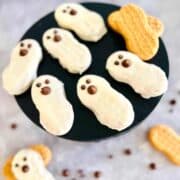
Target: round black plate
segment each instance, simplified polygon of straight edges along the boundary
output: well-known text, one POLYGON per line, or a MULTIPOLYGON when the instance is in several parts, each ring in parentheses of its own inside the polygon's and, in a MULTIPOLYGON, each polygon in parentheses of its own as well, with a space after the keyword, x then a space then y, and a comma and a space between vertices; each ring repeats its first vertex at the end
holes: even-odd
MULTIPOLYGON (((62 68, 56 60, 52 59, 50 55, 43 49, 43 60, 39 67, 38 75, 46 74, 50 74, 55 76, 65 84, 65 88, 67 95, 67 97, 72 104, 74 109, 75 115, 74 123, 72 128, 70 132, 62 137, 68 139, 84 141, 97 140, 109 137, 117 134, 121 134, 126 131, 132 128, 141 122, 151 113, 158 103, 162 97, 152 98, 148 100, 142 98, 137 94, 127 85, 122 83, 118 83, 110 77, 105 69, 106 60, 109 55, 115 51, 120 50, 126 50, 124 41, 122 37, 109 29, 108 32, 103 39, 96 43, 86 42, 82 41, 76 36, 79 41, 82 42, 88 46, 92 54, 93 61, 91 67, 83 74, 96 74, 102 76, 108 80, 112 86, 114 88, 126 96, 130 100, 133 105, 135 112, 135 119, 133 124, 128 128, 120 132, 112 130, 100 124, 93 113, 81 104, 77 96, 76 91, 76 84, 80 76, 78 75, 72 75, 62 68)), ((42 36, 45 31, 50 28, 58 26, 53 16, 54 12, 52 12, 40 20, 28 30, 22 38, 22 39, 31 38, 36 39, 42 46, 42 36)), ((31 97, 30 90, 21 95, 15 97, 19 105, 26 115, 37 125, 42 128, 39 122, 39 116, 38 112, 33 104, 31 97)), ((165 71, 168 77, 169 71, 169 66, 167 53, 163 43, 160 38, 160 47, 158 52, 156 56, 150 61, 147 63, 152 63, 158 65, 165 71)), ((96 3, 83 3, 84 6, 101 14, 106 22, 107 16, 113 11, 119 8, 118 6, 108 4, 96 3)))

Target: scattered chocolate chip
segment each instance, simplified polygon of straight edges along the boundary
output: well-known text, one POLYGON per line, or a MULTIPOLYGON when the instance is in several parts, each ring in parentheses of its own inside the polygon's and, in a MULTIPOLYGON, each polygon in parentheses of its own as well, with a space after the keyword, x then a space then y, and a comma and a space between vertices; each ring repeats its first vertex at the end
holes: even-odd
POLYGON ((123 59, 123 55, 119 55, 118 57, 119 59, 123 59))
POLYGON ((107 159, 113 159, 113 155, 111 154, 110 153, 107 157, 109 158, 107 159))
POLYGON ((89 94, 93 95, 96 94, 97 90, 96 86, 92 85, 90 86, 89 86, 87 90, 89 94))
POLYGON ((97 178, 99 178, 100 177, 102 173, 99 171, 95 171, 94 173, 94 177, 97 178))
POLYGON ((61 38, 59 35, 55 35, 54 37, 54 41, 57 42, 58 42, 62 39, 61 38))
POLYGON ((88 78, 86 81, 87 84, 90 84, 91 82, 90 78, 89 80, 88 78))
POLYGON ((26 56, 28 54, 28 50, 24 49, 21 49, 19 53, 20 56, 26 56))
POLYGON ((176 105, 176 101, 177 100, 173 99, 169 101, 169 104, 173 106, 176 105))
POLYGON ((37 87, 41 87, 41 83, 37 83, 36 86, 37 87))
POLYGON ((24 43, 20 43, 20 46, 23 47, 24 47, 24 43))
POLYGON ((67 177, 70 175, 70 171, 67 169, 63 169, 62 172, 62 176, 67 177))
POLYGON ((16 169, 18 166, 19 168, 19 164, 15 164, 16 169))
POLYGON ((16 128, 17 130, 17 124, 16 123, 12 123, 11 125, 11 129, 15 130, 16 128))
POLYGON ((25 157, 24 156, 23 161, 27 161, 27 158, 25 157))
POLYGON ((77 11, 73 9, 71 9, 70 14, 71 15, 76 15, 77 13, 77 11))
POLYGON ((81 89, 84 90, 86 89, 86 86, 85 85, 81 85, 81 89))
POLYGON ((127 148, 128 149, 124 149, 124 151, 123 151, 125 155, 131 155, 132 154, 131 150, 127 148))
POLYGON ((25 173, 27 173, 29 170, 29 166, 25 165, 22 167, 22 171, 25 173))
POLYGON ((123 60, 121 64, 123 64, 121 65, 127 68, 131 65, 130 60, 126 59, 127 60, 123 60))
POLYGON ((51 90, 51 88, 49 87, 43 87, 41 90, 41 94, 46 95, 50 94, 51 90))
POLYGON ((28 48, 31 48, 32 46, 32 44, 28 44, 28 48))
POLYGON ((149 168, 152 170, 155 170, 157 168, 155 162, 154 164, 153 162, 149 164, 149 168))
POLYGON ((119 62, 117 61, 114 62, 115 65, 119 65, 119 62))
POLYGON ((49 84, 50 82, 47 78, 45 81, 45 84, 49 84))
POLYGON ((45 38, 49 39, 52 37, 48 36, 45 38))

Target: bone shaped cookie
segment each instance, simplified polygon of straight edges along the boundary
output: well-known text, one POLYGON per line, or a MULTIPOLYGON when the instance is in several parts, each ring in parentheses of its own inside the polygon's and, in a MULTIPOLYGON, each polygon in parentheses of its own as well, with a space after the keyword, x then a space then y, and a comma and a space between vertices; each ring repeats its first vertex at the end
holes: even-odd
POLYGON ((156 125, 150 129, 148 134, 149 140, 155 149, 159 150, 161 152, 165 155, 166 155, 169 160, 170 160, 175 164, 179 166, 180 166, 180 136, 172 129, 166 125, 156 125))
POLYGON ((132 53, 125 51, 117 51, 108 57, 106 65, 106 68, 111 76, 117 81, 125 83, 129 85, 133 88, 135 92, 139 93, 142 97, 147 99, 152 97, 156 97, 161 95, 166 92, 168 85, 168 81, 166 76, 163 70, 157 66, 152 64, 147 63, 142 61, 139 57, 132 53))
POLYGON ((3 173, 7 180, 51 180, 55 180, 55 179, 52 175, 46 168, 45 166, 48 164, 51 159, 51 152, 49 148, 44 145, 35 145, 31 147, 23 149, 19 151, 12 157, 7 160, 5 164, 3 169, 3 173))
POLYGON ((98 121, 102 124, 112 129, 120 131, 126 128, 132 124, 134 120, 134 112, 133 107, 130 101, 123 95, 111 87, 109 83, 103 78, 96 75, 86 75, 82 77, 78 80, 77 87, 77 94, 81 102, 88 108, 96 115, 98 121))
POLYGON ((42 51, 40 46, 38 42, 32 39, 27 39, 18 43, 16 47, 13 50, 10 58, 10 62, 3 72, 2 77, 4 90, 5 89, 9 94, 14 95, 18 95, 24 93, 30 86, 32 82, 36 77, 37 71, 39 64, 42 59, 42 51))
POLYGON ((39 112, 40 116, 40 122, 43 127, 50 133, 54 135, 63 135, 70 131, 71 128, 73 124, 74 118, 74 114, 72 106, 66 97, 63 83, 53 76, 49 75, 42 75, 35 80, 32 86, 31 93, 32 99, 35 105, 39 112))
POLYGON ((149 60, 155 56, 159 48, 159 37, 162 33, 164 28, 163 29, 163 24, 158 20, 155 18, 151 16, 147 16, 143 9, 134 4, 128 4, 124 6, 119 10, 111 13, 108 18, 108 23, 111 28, 118 33, 122 35, 125 39, 126 44, 126 48, 130 51, 138 55, 141 59, 145 60, 149 60))
POLYGON ((107 30, 103 19, 100 14, 97 13, 93 11, 89 10, 83 6, 79 4, 73 3, 65 3, 61 5, 60 5, 55 12, 55 18, 60 27, 61 27, 74 31, 82 40, 89 41, 97 42, 99 40, 107 33, 107 30))
POLYGON ((81 74, 88 69, 91 63, 91 54, 88 48, 84 45, 77 41, 73 35, 69 31, 58 28, 51 28, 46 31, 43 36, 43 44, 45 48, 48 52, 50 54, 59 61, 60 65, 71 73, 76 73, 81 74))

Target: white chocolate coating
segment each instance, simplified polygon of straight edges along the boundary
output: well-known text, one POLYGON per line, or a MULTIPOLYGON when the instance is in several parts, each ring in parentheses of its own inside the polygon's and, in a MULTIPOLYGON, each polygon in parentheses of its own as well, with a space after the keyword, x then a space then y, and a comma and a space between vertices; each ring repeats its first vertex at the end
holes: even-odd
POLYGON ((111 76, 117 81, 125 83, 129 85, 133 88, 135 92, 140 94, 142 97, 147 99, 150 98, 159 96, 166 92, 166 91, 168 87, 168 81, 166 76, 163 70, 157 66, 153 64, 150 64, 146 62, 143 62, 139 57, 132 53, 125 51, 118 51, 110 55, 108 59, 107 58, 106 68, 111 76), (122 64, 124 60, 128 60, 130 64, 130 66, 125 68, 122 64), (115 65, 115 61, 119 61, 119 65, 115 65), (123 56, 120 59, 119 56, 123 56))
POLYGON ((126 128, 132 124, 134 120, 134 112, 133 107, 130 101, 123 95, 111 87, 109 83, 103 78, 96 75, 86 75, 82 77, 78 80, 77 87, 77 93, 79 98, 81 102, 95 114, 99 122, 104 125, 112 129, 120 131, 126 128), (94 94, 90 94, 89 89, 93 87, 92 86, 97 90, 94 94), (90 81, 90 83, 89 83, 85 81, 90 81), (85 87, 82 89, 83 85, 85 87))
POLYGON ((40 46, 38 42, 32 39, 27 39, 18 43, 16 47, 13 50, 10 58, 10 62, 3 72, 2 77, 4 90, 5 89, 9 94, 14 95, 18 95, 23 93, 29 88, 32 83, 32 82, 36 77, 37 71, 39 64, 42 59, 42 51, 40 46), (27 54, 23 56, 19 54, 22 52, 21 51, 27 51, 27 54), (29 46, 27 45, 31 45, 31 47, 29 46))
POLYGON ((12 163, 12 171, 15 177, 19 180, 55 180, 55 179, 50 172, 46 169, 41 156, 36 152, 32 150, 28 149, 22 149, 24 150, 20 150, 14 157, 12 163))
POLYGON ((73 3, 65 3, 63 4, 62 4, 56 9, 55 14, 55 18, 57 22, 61 27, 74 31, 82 40, 96 42, 102 38, 107 32, 107 29, 105 25, 104 21, 100 14, 90 10, 79 4, 73 3))
POLYGON ((44 33, 43 38, 43 45, 48 52, 50 54, 59 61, 60 65, 64 68, 68 70, 70 73, 81 74, 88 69, 91 63, 91 54, 88 48, 84 45, 77 41, 73 35, 69 31, 58 28, 51 28, 44 33), (56 42, 54 39, 56 35, 60 37, 60 41, 56 42))
POLYGON ((67 100, 64 89, 64 84, 56 78, 50 75, 42 75, 35 80, 32 86, 31 93, 32 99, 35 105, 39 112, 40 116, 40 122, 43 127, 50 133, 54 135, 63 135, 69 132, 73 124, 74 118, 74 114, 72 106, 68 100, 67 100), (46 81, 47 80, 50 82, 46 83, 46 81), (40 83, 39 87, 36 86, 40 83))

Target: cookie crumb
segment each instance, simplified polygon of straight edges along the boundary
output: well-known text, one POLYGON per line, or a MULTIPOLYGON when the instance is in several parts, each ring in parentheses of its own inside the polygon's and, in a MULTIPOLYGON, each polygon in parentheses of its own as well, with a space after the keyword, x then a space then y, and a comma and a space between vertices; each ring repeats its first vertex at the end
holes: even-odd
POLYGON ((62 176, 66 177, 70 176, 70 170, 68 169, 63 169, 61 175, 62 173, 62 176))
POLYGON ((125 150, 123 151, 125 155, 131 155, 132 153, 132 152, 128 147, 127 149, 123 149, 125 150))
POLYGON ((169 104, 173 106, 177 104, 175 103, 177 103, 175 99, 171 99, 169 102, 169 104))
POLYGON ((94 177, 97 178, 98 178, 102 175, 101 171, 95 171, 94 173, 94 177))
POLYGON ((152 170, 155 170, 156 168, 156 164, 152 162, 152 163, 149 164, 149 168, 152 170))
POLYGON ((13 128, 13 130, 17 129, 17 124, 16 123, 12 123, 10 126, 12 130, 13 128))

